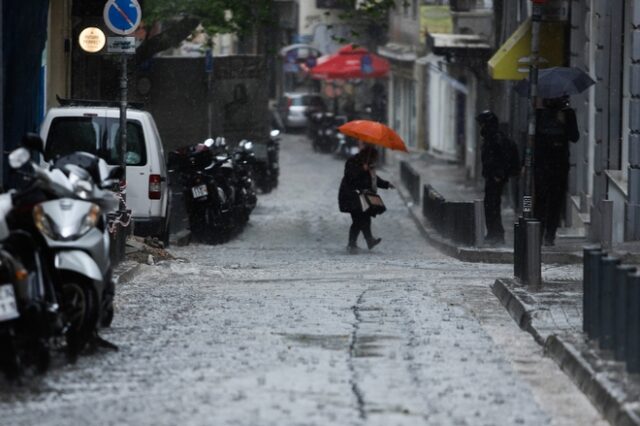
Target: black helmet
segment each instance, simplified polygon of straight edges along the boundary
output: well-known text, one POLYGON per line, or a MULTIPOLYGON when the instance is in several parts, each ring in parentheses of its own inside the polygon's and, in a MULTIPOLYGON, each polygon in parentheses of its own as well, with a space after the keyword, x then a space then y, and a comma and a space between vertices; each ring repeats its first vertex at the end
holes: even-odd
POLYGON ((490 110, 485 110, 479 114, 476 118, 479 124, 484 125, 489 123, 493 123, 497 124, 498 122, 498 117, 490 110))

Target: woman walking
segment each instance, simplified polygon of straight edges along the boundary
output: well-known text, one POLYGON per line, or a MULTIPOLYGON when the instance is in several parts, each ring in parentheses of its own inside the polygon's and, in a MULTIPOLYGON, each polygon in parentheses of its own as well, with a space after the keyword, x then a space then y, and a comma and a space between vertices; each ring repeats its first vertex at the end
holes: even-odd
POLYGON ((350 213, 352 218, 352 224, 349 231, 348 249, 352 251, 358 248, 357 243, 358 237, 361 231, 370 250, 381 242, 381 238, 374 238, 371 231, 371 217, 376 214, 371 213, 372 208, 364 212, 360 200, 360 194, 364 191, 377 192, 377 188, 387 189, 395 187, 392 184, 376 175, 375 167, 378 157, 378 151, 371 145, 365 145, 360 152, 346 161, 344 174, 339 191, 339 207, 341 212, 350 213))

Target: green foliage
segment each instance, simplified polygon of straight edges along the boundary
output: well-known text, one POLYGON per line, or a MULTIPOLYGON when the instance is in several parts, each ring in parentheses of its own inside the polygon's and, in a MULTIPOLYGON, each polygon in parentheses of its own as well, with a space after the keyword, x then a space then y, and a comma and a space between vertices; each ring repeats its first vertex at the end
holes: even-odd
POLYGON ((249 33, 258 25, 272 24, 273 0, 145 0, 143 15, 147 22, 164 21, 180 15, 187 15, 196 17, 209 35, 221 33, 235 33, 241 35, 249 33))

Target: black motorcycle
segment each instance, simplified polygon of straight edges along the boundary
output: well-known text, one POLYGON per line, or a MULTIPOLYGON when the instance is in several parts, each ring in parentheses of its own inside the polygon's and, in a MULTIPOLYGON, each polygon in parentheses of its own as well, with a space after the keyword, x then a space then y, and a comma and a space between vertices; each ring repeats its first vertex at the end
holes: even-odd
POLYGON ((270 136, 265 143, 257 143, 253 145, 253 149, 255 157, 254 166, 254 176, 257 188, 263 193, 268 193, 278 186, 279 174, 279 139, 280 131, 275 129, 270 132, 270 136))
POLYGON ((255 208, 257 204, 256 184, 254 178, 254 170, 256 161, 253 149, 254 145, 251 141, 246 140, 242 140, 232 154, 233 166, 235 171, 234 182, 236 186, 237 202, 239 213, 238 218, 241 226, 245 224, 249 221, 250 214, 255 208))
POLYGON ((337 129, 339 123, 343 124, 341 120, 331 112, 325 112, 321 113, 315 113, 322 115, 316 118, 319 122, 319 124, 312 140, 312 146, 315 151, 325 153, 332 153, 338 148, 339 142, 339 133, 337 129))
POLYGON ((233 228, 233 195, 227 184, 220 185, 220 179, 219 168, 228 161, 227 157, 218 160, 210 146, 199 144, 171 151, 168 157, 168 166, 171 172, 176 174, 179 182, 182 186, 184 199, 190 227, 193 236, 209 243, 219 243, 225 241, 233 228))

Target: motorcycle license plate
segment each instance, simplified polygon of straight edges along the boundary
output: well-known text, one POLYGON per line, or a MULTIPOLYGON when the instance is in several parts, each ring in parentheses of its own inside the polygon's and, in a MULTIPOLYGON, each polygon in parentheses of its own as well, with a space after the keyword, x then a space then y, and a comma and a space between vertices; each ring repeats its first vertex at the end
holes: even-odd
POLYGON ((14 319, 19 317, 19 313, 17 307, 16 300, 14 292, 13 285, 9 284, 7 285, 0 285, 0 321, 5 321, 14 319))
POLYGON ((208 195, 207 185, 198 185, 200 186, 196 186, 192 187, 192 194, 195 199, 205 197, 208 195))

